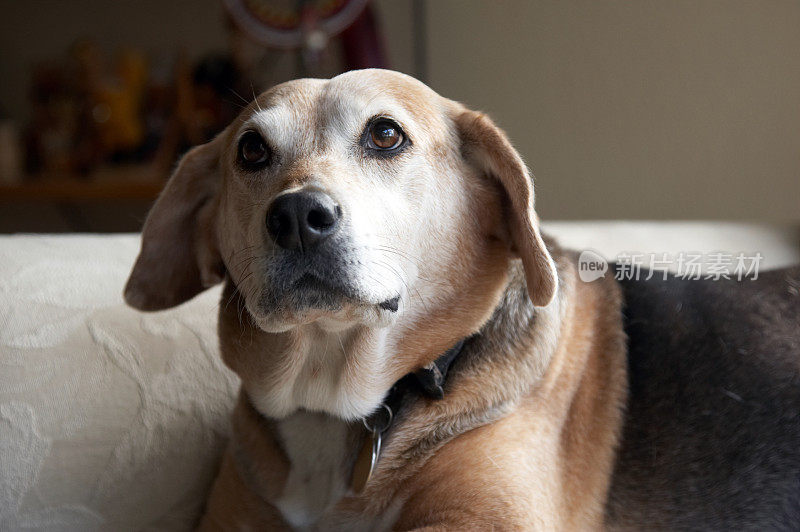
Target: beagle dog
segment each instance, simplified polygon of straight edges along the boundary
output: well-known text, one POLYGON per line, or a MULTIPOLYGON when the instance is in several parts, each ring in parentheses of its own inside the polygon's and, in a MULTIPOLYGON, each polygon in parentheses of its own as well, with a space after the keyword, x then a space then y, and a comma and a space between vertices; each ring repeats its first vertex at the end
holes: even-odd
POLYGON ((617 282, 610 276, 586 283, 578 279, 575 255, 540 235, 531 176, 506 136, 488 117, 442 97, 415 79, 392 71, 362 69, 327 80, 303 79, 281 84, 258 97, 215 139, 186 153, 145 222, 141 250, 124 293, 129 305, 148 312, 176 306, 215 284, 224 283, 218 326, 222 358, 241 379, 241 393, 232 418, 232 434, 199 527, 204 530, 559 530, 798 526, 800 467, 798 322, 797 269, 765 276, 742 293, 708 282, 699 296, 675 280, 661 284, 617 282))

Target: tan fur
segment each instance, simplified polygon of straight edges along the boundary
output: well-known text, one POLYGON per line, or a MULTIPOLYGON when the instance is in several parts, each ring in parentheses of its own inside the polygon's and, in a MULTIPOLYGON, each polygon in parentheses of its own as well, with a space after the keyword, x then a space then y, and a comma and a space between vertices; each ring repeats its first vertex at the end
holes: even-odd
POLYGON ((369 530, 392 529, 593 529, 600 528, 625 396, 624 344, 618 291, 613 282, 580 283, 575 276, 575 257, 544 241, 539 232, 530 173, 504 134, 485 116, 439 96, 420 83, 396 73, 371 70, 348 73, 332 80, 302 80, 281 85, 261 96, 216 140, 187 154, 147 221, 142 251, 125 292, 130 304, 148 311, 179 304, 218 278, 221 263, 227 280, 220 308, 219 332, 223 359, 242 379, 242 394, 233 418, 233 435, 208 505, 201 529, 282 529, 290 518, 316 529, 369 530), (376 301, 348 302, 336 310, 265 308, 261 297, 270 287, 268 263, 278 250, 264 236, 264 213, 277 196, 306 186, 326 190, 352 219, 352 230, 365 249, 354 275, 377 280, 369 289, 386 299, 389 281, 402 295, 400 310, 389 316, 376 310, 376 301), (331 477, 335 487, 353 466, 366 434, 360 420, 376 408, 394 381, 429 363, 458 340, 476 333, 454 364, 442 400, 414 399, 405 405, 390 429, 377 468, 362 493, 345 492, 317 514, 305 515, 289 485, 303 486, 304 474, 331 477), (414 141, 410 148, 389 160, 360 155, 353 143, 370 114, 391 114, 414 141), (259 130, 276 148, 280 161, 257 175, 243 174, 235 164, 238 137, 248 128, 259 130), (337 463, 312 463, 307 474, 290 458, 306 445, 314 452, 342 447, 337 463), (296 433, 319 415, 341 438, 327 443, 323 434, 296 433))
MULTIPOLYGON (((453 376, 445 399, 438 401, 419 400, 409 408, 401 422, 396 424, 377 471, 362 494, 344 499, 328 517, 330 528, 370 528, 398 501, 403 501, 392 529, 402 530, 430 527, 434 529, 497 529, 582 530, 601 528, 625 394, 624 340, 619 315, 620 297, 616 286, 607 280, 588 284, 577 282, 573 256, 558 256, 562 287, 557 305, 536 317, 539 322, 512 359, 486 360, 453 376), (436 434, 445 427, 445 434, 436 434)), ((241 402, 235 414, 236 441, 243 437, 253 442, 246 450, 247 462, 239 464, 270 489, 258 492, 260 497, 267 497, 281 484, 274 471, 286 467, 278 447, 271 447, 264 420, 241 402), (259 477, 259 469, 270 472, 269 477, 259 477)), ((248 526, 259 526, 248 517, 249 510, 227 507, 220 518, 210 507, 208 519, 230 524, 244 519, 248 526)), ((221 476, 210 500, 228 491, 231 483, 221 476)), ((511 285, 521 286, 519 271, 512 273, 511 285)), ((215 530, 207 519, 205 527, 215 530)))

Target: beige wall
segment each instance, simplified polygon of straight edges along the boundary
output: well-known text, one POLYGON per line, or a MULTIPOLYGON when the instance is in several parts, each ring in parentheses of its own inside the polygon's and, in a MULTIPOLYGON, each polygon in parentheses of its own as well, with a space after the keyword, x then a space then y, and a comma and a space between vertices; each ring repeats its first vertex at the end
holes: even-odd
MULTIPOLYGON (((713 218, 800 221, 800 2, 789 0, 563 0, 537 1, 427 0, 429 83, 443 94, 490 113, 507 130, 536 175, 539 213, 549 219, 592 218, 713 218)), ((25 62, 66 46, 77 27, 90 25, 103 42, 143 44, 152 48, 177 41, 200 51, 225 45, 219 5, 215 0, 71 1, 3 1, 0 22, 0 103, 24 104, 19 73, 25 62)), ((410 0, 379 0, 378 5, 394 66, 413 73, 410 0)))
POLYGON ((498 2, 438 0, 429 2, 431 85, 442 93, 489 112, 505 127, 536 174, 539 212, 547 218, 707 218, 800 220, 800 1, 703 0, 530 1, 498 2))

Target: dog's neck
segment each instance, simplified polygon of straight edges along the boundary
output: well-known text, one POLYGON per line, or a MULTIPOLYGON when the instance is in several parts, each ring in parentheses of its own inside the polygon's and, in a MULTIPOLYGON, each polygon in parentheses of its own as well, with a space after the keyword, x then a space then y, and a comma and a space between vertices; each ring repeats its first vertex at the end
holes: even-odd
POLYGON ((464 335, 455 330, 451 336, 439 335, 435 344, 425 342, 425 335, 410 333, 402 327, 372 327, 361 325, 334 331, 315 324, 304 325, 281 333, 269 333, 259 329, 251 319, 235 286, 229 280, 223 294, 219 318, 219 335, 223 359, 242 379, 243 388, 256 410, 266 417, 278 420, 299 411, 321 412, 347 421, 360 420, 372 413, 381 403, 392 386, 405 374, 420 370, 423 391, 434 393, 436 368, 430 364, 474 329, 464 329, 464 335), (414 346, 405 345, 409 336, 416 340, 414 346), (424 374, 426 365, 430 374, 424 374))
MULTIPOLYGON (((477 328, 450 339, 448 344, 414 359, 405 354, 405 366, 398 362, 399 352, 427 347, 430 336, 418 331, 402 336, 401 341, 410 337, 411 349, 390 333, 391 327, 379 328, 356 326, 337 332, 312 324, 280 333, 269 333, 260 329, 251 318, 235 285, 230 280, 226 283, 219 314, 219 334, 222 356, 227 365, 241 377, 243 392, 258 413, 269 419, 280 420, 298 412, 318 412, 346 422, 360 422, 376 411, 394 384, 406 374, 428 370, 416 387, 429 397, 437 398, 442 394, 434 375, 442 369, 434 367, 438 357, 477 328)), ((553 303, 546 308, 536 310, 528 298, 523 271, 520 262, 511 262, 507 275, 486 319, 477 325, 485 339, 476 338, 477 352, 490 347, 481 347, 488 338, 494 352, 502 344, 511 349, 519 340, 508 337, 508 330, 540 337, 538 354, 530 360, 521 362, 526 379, 511 378, 529 383, 537 379, 547 366, 552 355, 550 349, 556 340, 548 331, 558 331, 565 302, 570 296, 569 284, 563 285, 553 303), (496 337, 495 330, 505 331, 501 337, 496 337)), ((548 241, 557 263, 564 262, 564 252, 548 241)), ((498 391, 504 398, 512 388, 502 383, 498 391)), ((444 357, 448 366, 452 359, 444 357)))

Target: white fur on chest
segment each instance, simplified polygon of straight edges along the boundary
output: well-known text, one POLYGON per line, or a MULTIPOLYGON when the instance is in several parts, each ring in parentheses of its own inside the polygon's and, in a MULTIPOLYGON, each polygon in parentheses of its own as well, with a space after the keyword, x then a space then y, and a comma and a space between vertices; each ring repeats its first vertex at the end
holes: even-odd
POLYGON ((298 412, 278 422, 277 427, 284 448, 291 465, 289 474, 281 497, 274 503, 288 523, 295 529, 309 529, 317 523, 322 515, 339 501, 349 490, 349 468, 351 461, 347 423, 323 414, 306 412, 298 412))

